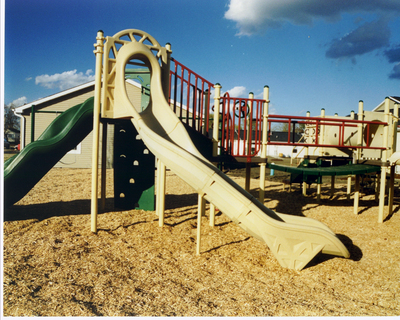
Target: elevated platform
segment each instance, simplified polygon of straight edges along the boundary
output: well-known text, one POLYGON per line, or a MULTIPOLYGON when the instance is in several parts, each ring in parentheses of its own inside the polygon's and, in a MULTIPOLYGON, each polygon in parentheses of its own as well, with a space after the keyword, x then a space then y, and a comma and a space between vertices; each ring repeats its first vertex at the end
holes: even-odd
POLYGON ((340 166, 322 167, 295 167, 285 166, 269 163, 268 164, 268 168, 290 173, 297 174, 301 174, 307 176, 330 176, 357 175, 369 173, 380 172, 381 168, 380 166, 371 165, 363 164, 349 164, 340 166))

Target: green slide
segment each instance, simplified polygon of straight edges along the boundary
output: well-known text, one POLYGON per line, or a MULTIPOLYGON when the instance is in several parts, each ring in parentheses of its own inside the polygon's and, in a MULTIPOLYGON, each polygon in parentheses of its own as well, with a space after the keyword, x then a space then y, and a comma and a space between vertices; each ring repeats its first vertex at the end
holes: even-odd
POLYGON ((46 129, 36 141, 30 143, 17 155, 7 160, 4 164, 4 200, 5 206, 9 206, 15 203, 24 197, 36 184, 64 155, 79 144, 93 129, 93 97, 88 99, 83 103, 75 106, 69 109, 56 118, 46 129))

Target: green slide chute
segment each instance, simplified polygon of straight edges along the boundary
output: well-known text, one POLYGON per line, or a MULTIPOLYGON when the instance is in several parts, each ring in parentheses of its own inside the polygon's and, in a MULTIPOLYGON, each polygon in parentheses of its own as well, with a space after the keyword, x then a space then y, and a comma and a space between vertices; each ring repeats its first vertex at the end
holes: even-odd
POLYGON ((12 205, 24 197, 36 184, 65 154, 77 146, 93 129, 93 97, 88 99, 83 103, 75 106, 69 109, 56 118, 45 130, 36 141, 30 143, 17 155, 7 160, 4 164, 4 200, 5 206, 12 205))

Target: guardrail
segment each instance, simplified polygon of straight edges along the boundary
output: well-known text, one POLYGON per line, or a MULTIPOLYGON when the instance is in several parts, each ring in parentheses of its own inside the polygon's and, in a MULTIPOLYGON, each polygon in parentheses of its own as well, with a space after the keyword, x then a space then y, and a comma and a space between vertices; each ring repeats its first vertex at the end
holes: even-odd
POLYGON ((382 150, 386 149, 385 147, 371 146, 372 138, 371 132, 372 134, 371 126, 388 126, 386 122, 349 119, 318 117, 307 117, 283 115, 268 115, 268 145, 285 145, 296 146, 319 147, 341 148, 370 149, 378 149, 382 150), (290 141, 291 132, 295 131, 291 128, 296 124, 303 124, 307 127, 313 127, 317 131, 312 134, 316 137, 313 142, 298 142, 290 141), (329 144, 319 143, 319 134, 321 126, 333 126, 338 127, 338 144, 329 144), (359 145, 352 145, 346 144, 345 137, 345 128, 356 128, 360 125, 363 125, 363 135, 365 144, 359 145), (288 130, 288 141, 282 142, 271 141, 270 133, 271 131, 271 127, 273 123, 282 123, 287 124, 288 130))
POLYGON ((210 93, 214 85, 176 60, 171 57, 171 64, 174 63, 170 70, 170 82, 169 97, 171 106, 182 122, 193 128, 197 131, 209 137, 211 124, 210 123, 210 116, 212 112, 212 108, 210 102, 210 93))
MULTIPOLYGON (((312 147, 369 149, 385 150, 385 146, 371 146, 372 138, 372 126, 389 126, 386 122, 336 118, 281 115, 269 114, 267 118, 268 124, 267 145, 282 145, 312 147), (320 129, 324 126, 331 126, 338 127, 338 136, 336 144, 325 143, 320 141, 320 129), (281 122, 287 126, 288 141, 271 141, 271 125, 281 122), (317 130, 312 141, 296 141, 292 136, 296 130, 295 125, 304 125, 309 130, 317 130), (356 128, 362 126, 363 130, 363 141, 362 145, 348 143, 349 138, 345 134, 346 128, 356 128)), ((235 157, 253 157, 259 155, 262 145, 263 109, 266 100, 260 99, 231 97, 226 92, 223 97, 220 97, 219 116, 220 132, 219 136, 220 142, 219 146, 228 154, 235 157)), ((173 58, 171 58, 169 98, 170 105, 182 122, 208 137, 212 137, 212 131, 214 112, 214 107, 211 103, 211 91, 214 85, 173 58)))
POLYGON ((226 93, 220 98, 221 118, 221 146, 231 155, 235 157, 254 157, 260 152, 262 144, 262 125, 263 105, 265 100, 260 99, 242 98, 230 97, 228 93, 226 93))

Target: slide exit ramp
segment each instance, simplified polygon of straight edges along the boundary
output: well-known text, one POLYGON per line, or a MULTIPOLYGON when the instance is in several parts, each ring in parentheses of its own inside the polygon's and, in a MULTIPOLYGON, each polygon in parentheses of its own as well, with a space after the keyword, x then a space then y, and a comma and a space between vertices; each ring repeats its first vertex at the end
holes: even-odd
POLYGON ((107 91, 108 79, 114 79, 113 91, 114 103, 102 103, 102 115, 117 118, 130 118, 142 139, 151 152, 176 174, 186 182, 208 201, 212 203, 234 222, 249 234, 267 244, 281 266, 297 270, 301 270, 320 252, 349 258, 350 254, 347 249, 331 230, 321 222, 310 218, 279 214, 266 207, 204 158, 195 147, 183 125, 171 109, 163 94, 161 78, 161 70, 158 60, 152 53, 158 49, 158 57, 163 55, 160 45, 149 35, 138 30, 124 30, 114 36, 122 46, 118 48, 112 43, 113 38, 107 37, 108 44, 105 44, 105 57, 112 49, 116 57, 112 65, 106 63, 103 75, 103 89, 107 91), (139 114, 127 97, 124 80, 125 65, 132 59, 137 59, 150 66, 152 71, 151 82, 151 98, 148 107, 139 114), (131 41, 121 41, 121 37, 129 32, 131 41), (143 36, 138 42, 135 37, 139 34, 143 36), (149 45, 142 44, 144 40, 153 44, 149 45))
POLYGON ((36 141, 32 142, 22 149, 20 153, 4 162, 4 200, 5 206, 9 206, 15 203, 24 197, 40 180, 66 153, 74 148, 92 131, 93 125, 93 98, 89 98, 83 103, 75 106, 62 113, 49 125, 36 141))

